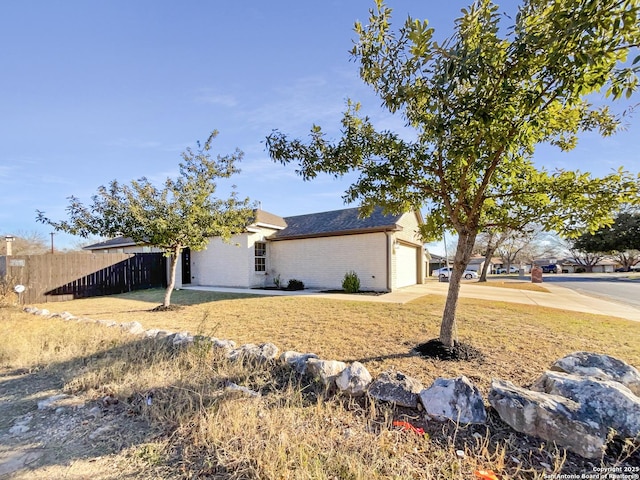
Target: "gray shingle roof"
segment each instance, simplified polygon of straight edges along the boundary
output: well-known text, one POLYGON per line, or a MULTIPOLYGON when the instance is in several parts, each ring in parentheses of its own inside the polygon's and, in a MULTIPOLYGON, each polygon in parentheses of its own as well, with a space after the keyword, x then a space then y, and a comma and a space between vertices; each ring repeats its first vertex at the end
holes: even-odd
POLYGON ((379 231, 392 231, 402 229, 397 224, 402 215, 385 215, 378 206, 368 218, 359 218, 359 208, 354 208, 287 217, 283 217, 287 227, 283 230, 277 232, 270 236, 270 240, 280 240, 305 237, 329 236, 345 234, 363 233, 379 231))
POLYGON ((102 249, 129 246, 134 246, 138 244, 130 238, 126 237, 118 237, 101 242, 83 247, 83 249, 87 250, 102 249))
MULTIPOLYGON (((254 222, 277 226, 285 228, 274 233, 268 238, 272 240, 355 234, 384 231, 393 231, 402 229, 397 223, 402 215, 385 215, 378 206, 368 218, 359 218, 359 208, 353 208, 287 217, 281 217, 259 209, 255 210, 254 222)), ((83 247, 88 250, 94 250, 137 245, 131 238, 119 237, 83 247)))

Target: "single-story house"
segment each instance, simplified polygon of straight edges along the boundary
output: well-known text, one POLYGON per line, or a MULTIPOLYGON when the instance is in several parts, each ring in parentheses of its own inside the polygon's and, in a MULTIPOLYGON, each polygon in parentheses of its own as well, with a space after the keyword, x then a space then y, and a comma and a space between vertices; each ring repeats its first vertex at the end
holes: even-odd
MULTIPOLYGON (((560 264, 562 273, 578 273, 588 271, 588 267, 574 259, 568 258, 560 261, 559 264, 560 264)), ((591 273, 612 273, 620 265, 615 261, 607 258, 603 258, 594 265, 591 266, 591 273)))
MULTIPOLYGON (((573 258, 566 258, 562 259, 540 259, 534 261, 534 265, 540 266, 556 264, 558 268, 558 273, 579 273, 588 271, 588 267, 573 258)), ((614 272, 617 267, 619 266, 616 261, 607 258, 603 258, 594 265, 591 268, 592 273, 609 273, 614 272)))
MULTIPOLYGON (((479 274, 481 273, 486 260, 484 256, 472 256, 464 270, 466 270, 477 272, 479 274)), ((429 264, 430 276, 436 270, 447 265, 447 259, 444 257, 432 254, 429 264)), ((502 268, 502 260, 497 257, 492 257, 489 263, 488 272, 489 274, 495 273, 498 268, 502 268)), ((452 260, 449 260, 448 264, 452 266, 452 260)))
POLYGON ((150 245, 141 245, 129 238, 121 237, 117 237, 112 239, 111 239, 87 246, 83 247, 84 250, 89 250, 95 253, 161 253, 161 249, 150 245))
MULTIPOLYGON (((234 236, 228 244, 219 238, 212 238, 204 251, 184 251, 177 275, 177 287, 186 284, 248 288, 273 287, 277 281, 286 286, 290 279, 301 280, 307 288, 340 289, 346 272, 355 271, 360 279, 361 290, 389 291, 406 286, 422 283, 426 274, 425 253, 418 231, 423 220, 419 210, 398 215, 385 215, 379 207, 368 217, 360 219, 358 207, 339 210, 287 217, 281 217, 259 209, 255 210, 254 220, 244 233, 234 236)), ((140 251, 147 246, 135 245, 130 239, 120 238, 85 247, 93 251, 140 251)))
POLYGON ((443 267, 447 266, 447 261, 446 257, 435 254, 429 254, 428 263, 428 269, 427 276, 431 276, 435 270, 437 270, 443 267))
MULTIPOLYGON (((483 269, 486 261, 485 256, 473 256, 470 260, 466 268, 466 270, 476 271, 479 275, 483 269)), ((488 271, 489 274, 495 273, 498 268, 503 268, 503 264, 501 259, 497 257, 492 257, 489 262, 488 271)))

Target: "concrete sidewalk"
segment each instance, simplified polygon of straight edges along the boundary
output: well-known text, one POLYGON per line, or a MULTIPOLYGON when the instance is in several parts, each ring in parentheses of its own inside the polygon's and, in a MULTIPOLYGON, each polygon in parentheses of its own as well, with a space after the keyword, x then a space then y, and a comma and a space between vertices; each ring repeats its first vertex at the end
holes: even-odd
MULTIPOLYGON (((494 301, 532 305, 588 313, 612 316, 640 322, 640 309, 629 305, 582 294, 570 289, 549 283, 541 284, 550 293, 482 285, 474 282, 461 284, 461 297, 473 298, 494 301)), ((415 293, 447 295, 448 283, 428 283, 405 288, 400 290, 409 290, 415 293)))
MULTIPOLYGON (((482 285, 475 282, 461 284, 460 297, 473 298, 492 301, 525 304, 596 314, 607 315, 640 322, 640 309, 623 304, 585 295, 554 284, 542 284, 550 293, 482 285)), ((403 304, 425 295, 446 295, 449 283, 429 282, 422 285, 416 285, 399 289, 393 292, 379 295, 358 295, 327 293, 315 290, 287 291, 249 289, 205 286, 183 286, 182 289, 200 290, 244 294, 275 296, 300 296, 355 301, 394 303, 403 304)))

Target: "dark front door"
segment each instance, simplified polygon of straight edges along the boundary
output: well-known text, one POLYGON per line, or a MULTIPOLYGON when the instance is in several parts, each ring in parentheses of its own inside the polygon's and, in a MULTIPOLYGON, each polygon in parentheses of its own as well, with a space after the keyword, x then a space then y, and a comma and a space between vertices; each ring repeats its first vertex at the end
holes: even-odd
POLYGON ((190 257, 190 248, 184 248, 182 254, 182 284, 190 284, 191 282, 190 257))

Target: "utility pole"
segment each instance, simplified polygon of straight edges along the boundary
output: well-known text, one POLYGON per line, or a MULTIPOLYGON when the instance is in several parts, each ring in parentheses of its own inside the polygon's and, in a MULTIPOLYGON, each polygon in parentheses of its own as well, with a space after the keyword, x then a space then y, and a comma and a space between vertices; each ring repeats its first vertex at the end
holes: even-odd
POLYGON ((51 232, 50 234, 51 238, 51 254, 54 254, 54 236, 55 232, 51 232))

